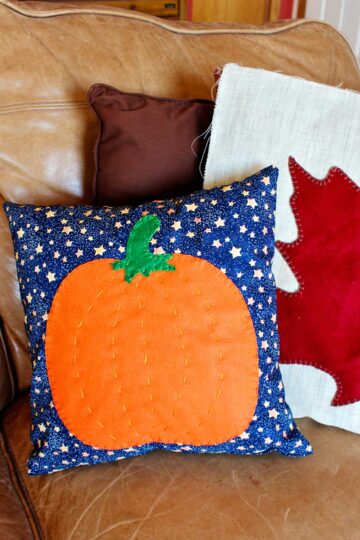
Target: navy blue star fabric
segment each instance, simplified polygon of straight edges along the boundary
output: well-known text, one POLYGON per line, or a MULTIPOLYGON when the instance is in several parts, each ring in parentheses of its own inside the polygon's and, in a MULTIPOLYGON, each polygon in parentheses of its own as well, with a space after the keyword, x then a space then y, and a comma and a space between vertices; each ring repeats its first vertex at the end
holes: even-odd
POLYGON ((9 222, 15 250, 20 290, 25 312, 25 322, 33 368, 30 402, 32 415, 31 439, 34 447, 28 463, 29 475, 44 474, 81 465, 114 461, 143 454, 160 448, 176 452, 211 453, 258 454, 274 451, 291 456, 303 456, 313 453, 310 444, 298 430, 286 401, 279 366, 279 340, 277 328, 275 283, 271 268, 274 251, 274 217, 276 198, 277 169, 270 167, 244 181, 171 200, 150 202, 135 208, 127 207, 52 206, 40 207, 5 202, 4 206, 9 222), (150 244, 150 251, 157 253, 181 253, 205 259, 227 275, 240 290, 250 312, 257 338, 259 361, 258 401, 252 420, 246 431, 234 438, 212 446, 152 443, 135 447, 112 450, 95 448, 85 444, 70 432, 58 414, 49 383, 46 364, 45 345, 47 318, 55 295, 64 278, 79 265, 100 258, 124 258, 129 233, 136 222, 146 214, 157 215, 161 222, 161 227, 150 244))

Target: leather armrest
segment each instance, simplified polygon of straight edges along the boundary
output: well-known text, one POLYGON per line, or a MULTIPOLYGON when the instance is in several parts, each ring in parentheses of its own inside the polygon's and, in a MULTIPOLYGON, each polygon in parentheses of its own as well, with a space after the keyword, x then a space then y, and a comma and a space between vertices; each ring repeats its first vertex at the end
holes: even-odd
POLYGON ((3 326, 1 318, 0 320, 0 411, 9 403, 12 401, 15 395, 15 384, 10 358, 3 331, 3 326))

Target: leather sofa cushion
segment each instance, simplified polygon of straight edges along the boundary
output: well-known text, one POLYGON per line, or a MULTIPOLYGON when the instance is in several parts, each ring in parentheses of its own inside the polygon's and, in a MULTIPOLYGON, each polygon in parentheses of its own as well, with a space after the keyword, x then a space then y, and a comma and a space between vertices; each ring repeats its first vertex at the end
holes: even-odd
POLYGON ((27 516, 29 509, 22 493, 16 490, 14 484, 16 481, 12 465, 8 466, 8 461, 10 461, 10 457, 4 443, 1 433, 0 434, 0 538, 6 540, 29 540, 33 539, 32 529, 29 523, 33 521, 31 516, 27 516))
POLYGON ((256 456, 204 455, 184 455, 155 452, 139 458, 56 473, 47 476, 27 477, 26 461, 30 445, 28 435, 30 424, 28 396, 23 394, 12 406, 3 417, 3 430, 17 470, 36 517, 41 524, 43 537, 49 540, 72 540, 93 539, 116 540, 126 538, 165 540, 171 538, 194 540, 205 537, 209 540, 243 538, 261 540, 265 538, 311 540, 322 538, 329 540, 355 540, 358 535, 358 519, 360 472, 360 439, 357 435, 334 428, 321 426, 310 420, 299 420, 299 426, 314 445, 315 454, 304 460, 296 460, 275 455, 256 456))
POLYGON ((203 180, 199 169, 207 140, 201 136, 210 127, 213 114, 214 104, 211 100, 185 100, 153 97, 143 94, 125 93, 107 85, 97 84, 90 89, 88 96, 89 105, 97 115, 99 128, 99 135, 95 151, 96 172, 94 180, 96 196, 96 203, 115 205, 138 204, 156 199, 170 198, 196 191, 202 188, 203 180))
MULTIPOLYGON (((310 21, 285 22, 266 27, 245 27, 238 24, 210 24, 164 21, 112 7, 99 7, 81 2, 68 5, 0 0, 0 34, 2 40, 0 54, 0 137, 1 143, 0 166, 0 193, 4 199, 19 203, 50 204, 69 204, 89 201, 92 197, 93 153, 97 132, 96 121, 85 100, 89 87, 97 81, 120 87, 125 91, 180 98, 210 98, 214 67, 230 62, 276 70, 332 85, 342 84, 344 88, 360 89, 360 78, 355 59, 343 37, 326 24, 310 21)), ((0 210, 0 314, 5 324, 5 332, 16 368, 19 389, 28 388, 31 376, 31 368, 28 356, 12 246, 4 212, 0 210)))

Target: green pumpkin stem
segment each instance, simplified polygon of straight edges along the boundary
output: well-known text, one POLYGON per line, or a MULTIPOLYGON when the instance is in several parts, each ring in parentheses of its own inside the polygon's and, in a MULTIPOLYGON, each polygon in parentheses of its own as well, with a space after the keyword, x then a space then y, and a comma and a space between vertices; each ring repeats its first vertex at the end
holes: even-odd
POLYGON ((128 240, 126 250, 126 255, 125 259, 117 260, 111 264, 114 270, 124 269, 125 273, 125 281, 130 283, 138 273, 148 277, 153 271, 174 271, 175 267, 167 262, 173 256, 170 254, 154 254, 149 251, 149 243, 152 238, 161 225, 160 219, 156 216, 152 215, 146 215, 137 221, 131 231, 128 240))

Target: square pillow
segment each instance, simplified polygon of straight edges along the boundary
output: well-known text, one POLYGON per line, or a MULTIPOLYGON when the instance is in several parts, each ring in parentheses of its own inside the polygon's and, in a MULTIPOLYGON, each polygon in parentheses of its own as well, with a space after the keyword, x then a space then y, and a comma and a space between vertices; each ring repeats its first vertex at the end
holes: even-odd
POLYGON ((243 182, 196 193, 183 198, 153 202, 133 208, 70 206, 39 207, 4 203, 15 247, 20 288, 33 367, 31 398, 33 452, 29 460, 29 474, 40 474, 80 465, 112 461, 147 453, 158 448, 179 452, 253 454, 274 451, 294 457, 311 454, 312 448, 298 430, 285 399, 279 367, 279 342, 277 330, 275 284, 271 266, 274 249, 274 221, 277 169, 270 167, 243 182))
POLYGON ((173 197, 192 192, 202 188, 203 179, 200 172, 201 162, 207 141, 201 135, 210 127, 214 105, 212 101, 201 99, 176 99, 153 97, 142 94, 126 93, 104 84, 93 85, 88 94, 88 104, 97 115, 100 132, 95 150, 95 160, 96 164, 95 181, 96 202, 100 204, 137 204, 157 198, 173 197))
POLYGON ((229 64, 224 67, 219 83, 204 184, 207 188, 240 180, 270 162, 279 167, 275 236, 279 243, 273 260, 273 269, 278 289, 278 315, 281 346, 281 370, 288 390, 287 397, 295 417, 310 416, 318 421, 360 433, 360 289, 359 285, 360 153, 360 93, 336 88, 273 72, 229 64))

